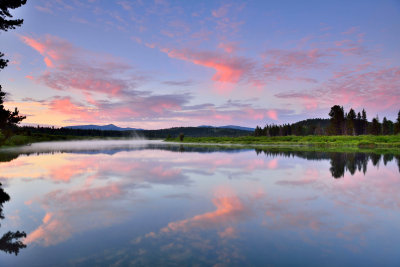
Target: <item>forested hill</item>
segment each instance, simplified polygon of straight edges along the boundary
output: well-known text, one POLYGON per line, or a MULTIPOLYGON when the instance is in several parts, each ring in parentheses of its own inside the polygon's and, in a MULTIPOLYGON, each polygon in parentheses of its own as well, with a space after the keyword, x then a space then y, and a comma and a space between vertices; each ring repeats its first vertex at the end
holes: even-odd
MULTIPOLYGON (((138 130, 120 128, 116 126, 110 127, 108 125, 93 129, 92 125, 87 125, 87 127, 65 127, 61 128, 45 127, 27 127, 29 126, 19 127, 20 131, 31 134, 41 133, 39 134, 64 135, 74 136, 107 137, 137 137, 157 139, 157 138, 164 139, 168 137, 174 138, 179 136, 181 133, 188 137, 232 137, 254 135, 254 131, 250 131, 245 128, 226 126, 220 127, 205 126, 193 127, 178 127, 154 130, 148 130, 136 129, 138 130)), ((329 119, 308 119, 292 124, 307 129, 314 129, 318 127, 326 128, 329 123, 329 119)))
POLYGON ((312 135, 316 133, 323 134, 330 124, 330 120, 329 119, 315 118, 314 119, 310 119, 304 120, 294 123, 291 125, 294 131, 292 134, 303 135, 312 135))
POLYGON ((194 137, 217 137, 226 136, 231 137, 251 135, 255 134, 253 132, 245 130, 227 128, 207 127, 179 127, 155 130, 127 130, 123 131, 119 130, 109 130, 87 129, 60 128, 46 127, 29 127, 25 126, 19 128, 19 131, 29 134, 43 134, 60 135, 79 136, 102 137, 137 137, 157 139, 157 138, 164 139, 168 137, 178 137, 181 133, 185 136, 194 137))
POLYGON ((328 119, 317 118, 313 119, 309 119, 300 121, 293 124, 291 124, 295 126, 312 127, 320 127, 325 128, 329 126, 330 120, 328 119))

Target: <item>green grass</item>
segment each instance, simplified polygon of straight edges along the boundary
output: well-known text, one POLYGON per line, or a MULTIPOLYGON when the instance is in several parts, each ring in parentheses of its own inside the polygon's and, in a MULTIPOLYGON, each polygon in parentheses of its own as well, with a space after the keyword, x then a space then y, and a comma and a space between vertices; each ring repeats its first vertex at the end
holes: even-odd
MULTIPOLYGON (((285 136, 269 137, 265 136, 259 137, 250 136, 236 137, 185 137, 182 143, 195 143, 226 144, 258 145, 276 146, 305 146, 326 148, 333 147, 363 148, 368 149, 385 148, 400 149, 400 135, 375 136, 371 135, 364 135, 362 136, 285 136)), ((171 138, 164 140, 171 142, 180 142, 178 138, 171 138)))

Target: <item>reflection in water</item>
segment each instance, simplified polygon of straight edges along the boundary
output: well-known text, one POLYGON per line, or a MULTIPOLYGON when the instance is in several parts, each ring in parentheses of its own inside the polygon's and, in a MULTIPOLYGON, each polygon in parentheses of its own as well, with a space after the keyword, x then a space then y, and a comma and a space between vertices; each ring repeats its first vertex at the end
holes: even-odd
POLYGON ((7 258, 0 256, 10 266, 27 266, 34 258, 40 266, 67 265, 78 266, 143 265, 147 266, 182 265, 258 266, 275 265, 325 265, 328 261, 332 266, 345 265, 395 265, 400 262, 395 244, 400 243, 400 237, 392 234, 399 231, 400 209, 400 177, 398 171, 399 157, 389 154, 292 151, 231 147, 201 147, 164 144, 157 142, 142 143, 125 146, 120 143, 112 143, 109 147, 104 143, 98 147, 89 145, 69 147, 65 144, 51 148, 42 147, 37 151, 32 147, 11 151, 14 155, 0 165, 1 180, 7 180, 7 191, 13 195, 13 209, 21 212, 23 220, 18 220, 18 212, 7 212, 6 225, 28 230, 24 242, 29 247, 17 257, 7 258))
MULTIPOLYGON (((21 232, 19 231, 13 232, 9 231, 3 235, 0 239, 0 250, 1 250, 7 253, 18 255, 20 249, 25 248, 26 246, 23 242, 18 239, 25 238, 26 236, 25 232, 21 232)), ((2 185, 0 182, 0 219, 2 220, 4 219, 3 208, 3 204, 6 202, 10 200, 10 196, 3 190, 2 185)))
MULTIPOLYGON (((382 154, 374 153, 361 153, 327 152, 305 151, 278 151, 275 149, 255 149, 257 154, 263 153, 269 156, 281 156, 292 157, 294 156, 307 159, 308 160, 322 160, 329 159, 331 166, 330 170, 332 177, 337 178, 344 177, 346 169, 353 176, 357 170, 365 174, 367 170, 368 161, 371 161, 373 166, 377 167, 382 158, 382 154)), ((396 158, 397 163, 400 173, 400 155, 395 156, 392 154, 383 154, 383 161, 385 166, 389 162, 396 158)))
MULTIPOLYGON (((143 141, 122 140, 118 141, 86 141, 64 142, 50 142, 36 143, 30 146, 0 150, 0 162, 6 162, 14 159, 21 155, 33 155, 63 153, 98 154, 104 154, 113 155, 120 152, 127 151, 138 151, 146 149, 151 150, 158 150, 178 152, 210 153, 219 152, 233 153, 253 150, 252 149, 240 146, 198 146, 169 143, 165 143, 160 141, 143 141)), ((366 173, 367 169, 368 161, 372 162, 373 166, 377 167, 382 158, 384 165, 393 160, 396 159, 400 173, 400 155, 387 154, 355 152, 351 153, 345 152, 328 152, 306 151, 286 151, 281 148, 254 148, 257 155, 264 153, 265 155, 274 157, 278 156, 303 158, 309 160, 329 160, 331 165, 330 171, 333 178, 339 178, 344 177, 345 172, 349 171, 352 176, 357 171, 366 173)))

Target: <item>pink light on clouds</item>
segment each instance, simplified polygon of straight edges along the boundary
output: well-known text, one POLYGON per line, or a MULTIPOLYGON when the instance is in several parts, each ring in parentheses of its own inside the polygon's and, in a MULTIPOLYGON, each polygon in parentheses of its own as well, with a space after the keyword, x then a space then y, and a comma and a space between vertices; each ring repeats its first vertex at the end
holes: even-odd
POLYGON ((50 110, 64 114, 70 115, 73 118, 77 118, 85 120, 91 121, 99 115, 96 111, 92 112, 87 108, 78 105, 72 102, 70 98, 62 98, 58 99, 55 99, 50 102, 49 105, 50 110))
POLYGON ((55 66, 54 65, 52 61, 47 56, 46 58, 45 56, 44 61, 46 65, 46 66, 51 68, 55 66))
POLYGON ((296 99, 300 100, 301 103, 305 109, 310 110, 315 110, 318 106, 318 101, 317 97, 312 95, 308 93, 296 93, 292 92, 290 93, 280 93, 275 95, 276 97, 284 99, 296 99))
POLYGON ((237 44, 238 43, 232 42, 222 42, 224 43, 219 43, 218 48, 220 48, 224 50, 225 52, 230 54, 234 52, 238 49, 237 44))
POLYGON ((43 73, 38 79, 51 88, 58 90, 63 90, 72 89, 85 92, 97 92, 112 95, 121 94, 129 88, 134 87, 136 82, 143 78, 130 74, 129 80, 121 79, 114 77, 132 69, 131 67, 124 63, 119 62, 111 56, 107 55, 97 55, 91 52, 75 47, 67 41, 47 34, 44 38, 38 39, 22 36, 21 39, 28 45, 37 51, 44 57, 44 61, 49 70, 43 73))
POLYGON ((183 50, 175 49, 162 49, 161 51, 168 54, 169 57, 183 60, 191 62, 195 64, 214 69, 217 72, 213 75, 212 80, 218 82, 237 83, 245 78, 250 79, 250 76, 253 71, 254 67, 254 63, 248 59, 239 57, 235 57, 222 54, 215 52, 199 52, 187 49, 181 49, 183 50))
POLYGON ((217 9, 212 10, 211 12, 212 16, 217 17, 215 18, 220 18, 226 16, 228 14, 228 10, 230 6, 229 4, 224 4, 226 5, 223 5, 217 9))
POLYGON ((278 115, 276 111, 274 110, 270 110, 268 111, 267 112, 267 116, 272 119, 274 120, 278 120, 278 115))
POLYGON ((224 196, 222 197, 217 197, 212 200, 213 204, 216 206, 216 210, 214 211, 198 215, 191 218, 179 221, 169 223, 168 226, 161 229, 161 232, 167 233, 171 231, 188 231, 192 228, 207 228, 214 227, 216 228, 229 223, 236 221, 245 216, 248 211, 240 199, 236 196, 224 196))

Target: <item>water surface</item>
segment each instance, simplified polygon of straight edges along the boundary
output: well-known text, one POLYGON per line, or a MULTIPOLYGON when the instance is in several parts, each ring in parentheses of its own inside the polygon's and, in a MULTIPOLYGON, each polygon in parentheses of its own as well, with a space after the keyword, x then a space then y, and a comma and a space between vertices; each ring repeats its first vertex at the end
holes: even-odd
POLYGON ((300 152, 286 152, 273 149, 249 149, 237 147, 201 147, 167 144, 160 141, 130 141, 55 142, 39 144, 0 152, 0 181, 12 200, 4 204, 5 219, 1 221, 0 237, 7 231, 25 231, 28 235, 23 241, 27 246, 16 256, 0 252, 0 266, 50 266, 207 265, 230 266, 234 265, 271 266, 285 265, 350 266, 400 266, 398 247, 400 239, 400 190, 399 157, 387 154, 300 152))

